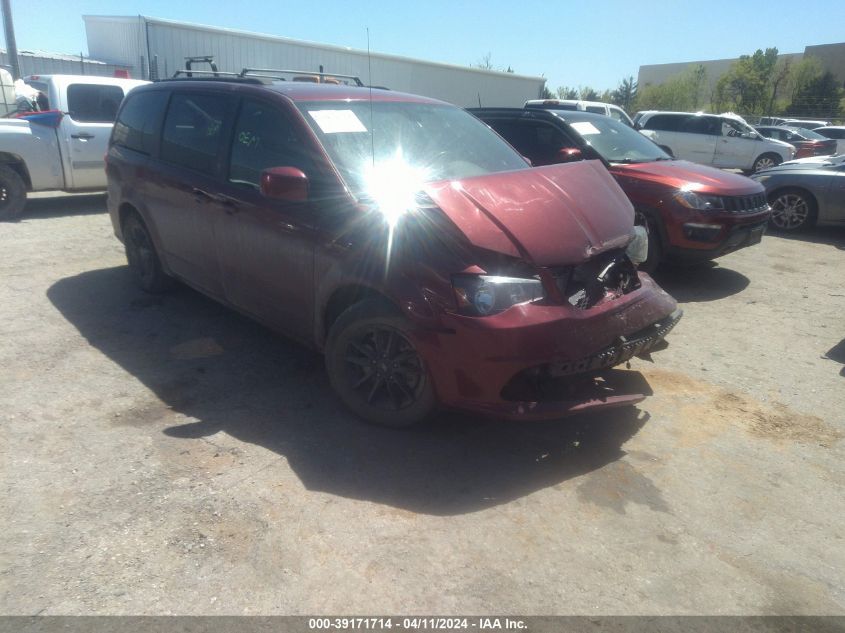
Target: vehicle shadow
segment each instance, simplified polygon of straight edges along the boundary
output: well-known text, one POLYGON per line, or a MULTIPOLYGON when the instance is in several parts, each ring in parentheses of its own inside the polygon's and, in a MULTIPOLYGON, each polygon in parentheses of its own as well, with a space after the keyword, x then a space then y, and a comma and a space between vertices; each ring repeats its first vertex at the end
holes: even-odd
POLYGON ((660 286, 681 303, 714 301, 725 298, 743 291, 751 281, 744 275, 729 268, 723 267, 714 262, 707 262, 696 266, 681 266, 663 265, 655 272, 653 276, 660 286))
POLYGON ((639 431, 649 416, 632 406, 546 423, 509 423, 451 413, 442 413, 428 426, 413 430, 395 430, 366 425, 347 413, 332 394, 320 355, 288 340, 183 286, 164 296, 153 297, 136 290, 126 266, 88 272, 56 282, 46 293, 53 304, 87 341, 154 392, 161 402, 122 412, 121 421, 153 438, 160 433, 189 442, 221 431, 284 456, 306 488, 351 498, 371 501, 419 513, 449 515, 471 512, 501 504, 600 468, 625 456, 622 445, 639 431), (168 427, 171 410, 197 421, 168 427))
POLYGON ((105 192, 101 193, 56 196, 54 197, 28 198, 21 220, 38 220, 69 216, 101 214, 107 212, 106 201, 107 197, 105 192))
POLYGON ((773 236, 786 239, 802 241, 833 246, 840 250, 845 250, 845 227, 839 226, 822 226, 820 227, 814 227, 797 232, 778 231, 770 229, 767 230, 767 234, 773 236))
POLYGON ((839 374, 845 378, 845 338, 837 344, 825 353, 823 357, 844 365, 843 366, 839 374))

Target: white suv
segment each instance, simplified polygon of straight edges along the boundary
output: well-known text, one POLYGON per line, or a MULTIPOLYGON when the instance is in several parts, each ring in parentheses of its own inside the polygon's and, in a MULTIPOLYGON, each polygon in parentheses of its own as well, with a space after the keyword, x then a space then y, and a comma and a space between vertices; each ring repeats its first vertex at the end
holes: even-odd
POLYGON ((623 109, 617 105, 601 102, 577 100, 547 99, 526 100, 524 107, 528 109, 564 110, 575 111, 583 111, 606 115, 632 127, 635 127, 633 121, 623 109))
POLYGON ((634 120, 637 128, 642 133, 677 158, 722 168, 730 168, 753 172, 772 167, 793 158, 796 150, 788 143, 764 137, 752 128, 740 116, 729 114, 715 115, 711 114, 655 111, 638 112, 634 120))

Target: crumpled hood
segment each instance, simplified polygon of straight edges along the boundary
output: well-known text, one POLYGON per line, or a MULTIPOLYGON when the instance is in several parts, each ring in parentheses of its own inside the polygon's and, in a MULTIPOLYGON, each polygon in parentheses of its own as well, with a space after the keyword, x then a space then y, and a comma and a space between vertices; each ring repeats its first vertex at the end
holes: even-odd
POLYGON ((425 191, 466 237, 476 246, 523 259, 538 266, 562 265, 579 263, 600 252, 626 246, 633 230, 634 210, 628 199, 600 161, 581 161, 573 163, 486 175, 459 180, 431 183, 425 191))
POLYGON ((762 192, 761 187, 752 180, 742 175, 732 173, 711 167, 682 160, 672 160, 625 164, 614 164, 610 169, 614 173, 638 179, 642 179, 661 184, 673 189, 685 188, 697 192, 721 195, 748 195, 762 192))

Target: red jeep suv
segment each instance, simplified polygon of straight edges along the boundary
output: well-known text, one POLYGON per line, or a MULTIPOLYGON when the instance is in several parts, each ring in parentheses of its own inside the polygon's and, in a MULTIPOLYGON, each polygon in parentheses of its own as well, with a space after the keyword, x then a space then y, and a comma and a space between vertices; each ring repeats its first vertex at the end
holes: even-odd
POLYGON ((363 419, 402 427, 426 418, 437 404, 517 419, 555 418, 582 409, 636 403, 643 395, 615 382, 608 368, 658 348, 681 315, 674 300, 637 269, 626 252, 635 234, 633 206, 597 160, 532 169, 516 151, 476 118, 446 103, 391 91, 284 81, 266 85, 244 72, 240 78, 166 80, 134 90, 121 105, 107 155, 109 209, 115 233, 124 243, 129 264, 143 290, 159 292, 174 278, 324 353, 331 383, 343 402, 363 419))
POLYGON ((654 143, 628 126, 603 115, 570 111, 508 108, 471 108, 471 112, 489 125, 535 165, 545 165, 576 161, 586 158, 601 160, 632 202, 637 214, 637 222, 649 230, 649 254, 641 269, 652 271, 663 261, 692 264, 710 260, 761 240, 770 212, 763 187, 749 178, 692 162, 675 160, 654 143))

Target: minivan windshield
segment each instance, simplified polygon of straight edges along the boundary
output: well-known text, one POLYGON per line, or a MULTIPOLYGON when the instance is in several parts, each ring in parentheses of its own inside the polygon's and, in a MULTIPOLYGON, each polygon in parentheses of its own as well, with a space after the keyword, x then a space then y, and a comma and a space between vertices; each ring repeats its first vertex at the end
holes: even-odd
POLYGON ((671 160, 671 157, 652 141, 630 127, 607 116, 600 116, 578 115, 567 113, 557 115, 564 119, 575 132, 603 158, 610 163, 633 163, 650 162, 662 160, 671 160))
POLYGON ((374 179, 408 180, 418 183, 458 179, 498 172, 530 168, 527 162, 515 150, 475 117, 454 106, 424 103, 385 101, 320 101, 296 103, 352 191, 366 194, 374 179))

